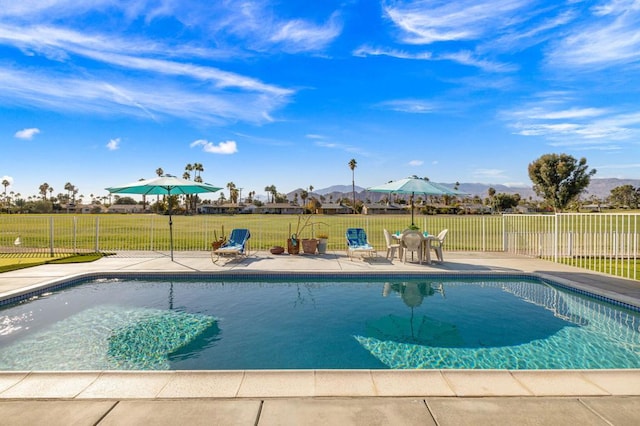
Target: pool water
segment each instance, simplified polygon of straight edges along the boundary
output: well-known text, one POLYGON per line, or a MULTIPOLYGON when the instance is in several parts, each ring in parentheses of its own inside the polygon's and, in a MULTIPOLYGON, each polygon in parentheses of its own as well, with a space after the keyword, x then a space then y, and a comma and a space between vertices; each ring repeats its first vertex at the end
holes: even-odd
POLYGON ((97 279, 0 309, 0 370, 91 370, 114 369, 156 370, 301 369, 571 369, 640 368, 640 314, 566 291, 534 278, 500 279, 365 279, 261 281, 225 278, 226 281, 177 279, 162 282, 139 279, 97 279))

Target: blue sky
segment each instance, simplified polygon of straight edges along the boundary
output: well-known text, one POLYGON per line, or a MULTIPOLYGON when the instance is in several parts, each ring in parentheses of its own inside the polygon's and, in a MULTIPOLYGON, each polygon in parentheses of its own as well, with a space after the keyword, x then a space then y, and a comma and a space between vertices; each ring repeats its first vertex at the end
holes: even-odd
POLYGON ((564 153, 587 158, 589 166, 598 170, 596 177, 640 178, 640 0, 581 1, 483 0, 442 1, 346 0, 341 1, 205 0, 0 0, 0 176, 11 180, 7 190, 26 196, 37 194, 40 183, 47 182, 60 194, 66 181, 75 185, 83 195, 106 195, 104 188, 154 176, 157 168, 181 177, 186 163, 203 163, 203 180, 221 187, 232 181, 238 187, 263 195, 265 186, 275 185, 279 192, 352 183, 348 160, 356 158, 355 184, 366 187, 416 174, 442 183, 469 182, 531 186, 526 165, 545 153, 564 153))

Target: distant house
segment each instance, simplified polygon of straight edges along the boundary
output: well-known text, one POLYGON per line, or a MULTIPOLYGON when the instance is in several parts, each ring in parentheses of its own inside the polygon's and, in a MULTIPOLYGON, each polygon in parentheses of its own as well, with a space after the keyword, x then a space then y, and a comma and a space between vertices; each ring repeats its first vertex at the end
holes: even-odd
POLYGON ((408 213, 409 211, 404 207, 396 204, 374 203, 365 203, 362 209, 362 213, 367 215, 388 214, 395 214, 408 213))
POLYGON ((98 204, 89 204, 85 205, 77 205, 76 207, 76 211, 78 211, 83 214, 96 213, 104 213, 108 212, 108 210, 104 205, 98 204))
POLYGON ((107 208, 107 213, 143 213, 145 208, 140 204, 112 204, 107 208))
POLYGON ((267 203, 262 206, 254 210, 256 213, 271 214, 299 214, 304 213, 304 208, 301 206, 288 203, 267 203))
POLYGON ((224 204, 202 204, 197 207, 197 212, 200 214, 235 214, 240 213, 244 206, 233 203, 226 203, 224 204))
POLYGON ((320 214, 330 215, 339 214, 350 214, 354 210, 350 206, 346 206, 341 204, 329 203, 323 203, 320 208, 317 209, 317 213, 320 214))

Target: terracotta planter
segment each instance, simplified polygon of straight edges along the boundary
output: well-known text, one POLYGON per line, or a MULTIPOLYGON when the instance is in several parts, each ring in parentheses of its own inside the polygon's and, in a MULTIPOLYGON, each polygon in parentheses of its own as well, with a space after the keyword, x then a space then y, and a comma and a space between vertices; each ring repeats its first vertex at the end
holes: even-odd
POLYGON ((304 239, 302 240, 302 244, 303 252, 306 254, 315 254, 317 250, 318 244, 318 240, 316 239, 304 239))
POLYGON ((298 238, 296 241, 296 245, 295 243, 294 245, 292 239, 288 239, 287 242, 287 252, 292 255, 296 255, 299 254, 301 242, 298 238))

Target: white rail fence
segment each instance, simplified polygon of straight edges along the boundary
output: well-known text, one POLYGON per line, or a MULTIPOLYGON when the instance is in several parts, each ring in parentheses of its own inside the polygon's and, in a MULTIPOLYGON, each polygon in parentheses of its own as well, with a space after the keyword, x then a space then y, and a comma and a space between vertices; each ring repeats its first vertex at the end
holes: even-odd
MULTIPOLYGON (((416 216, 416 225, 434 235, 443 229, 449 229, 446 242, 446 250, 458 251, 494 252, 499 251, 542 258, 638 280, 638 251, 640 243, 640 215, 636 213, 596 214, 566 214, 551 215, 499 215, 483 216, 472 215, 452 216, 448 215, 416 216)), ((167 216, 153 215, 0 215, 0 253, 18 255, 38 254, 54 256, 61 253, 145 251, 164 252, 169 251, 169 229, 167 216)), ((265 250, 274 245, 286 246, 286 239, 296 228, 298 217, 294 215, 249 215, 229 215, 173 216, 173 238, 175 251, 208 251, 214 238, 236 227, 245 227, 251 230, 251 249, 265 250)), ((361 227, 366 229, 371 243, 380 250, 386 248, 382 230, 399 231, 411 223, 408 215, 317 215, 312 218, 315 224, 306 228, 299 237, 312 237, 323 231, 329 233, 329 250, 341 250, 345 248, 344 233, 347 227, 361 227)))

